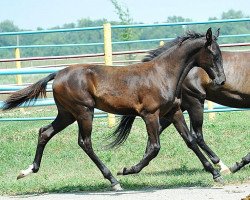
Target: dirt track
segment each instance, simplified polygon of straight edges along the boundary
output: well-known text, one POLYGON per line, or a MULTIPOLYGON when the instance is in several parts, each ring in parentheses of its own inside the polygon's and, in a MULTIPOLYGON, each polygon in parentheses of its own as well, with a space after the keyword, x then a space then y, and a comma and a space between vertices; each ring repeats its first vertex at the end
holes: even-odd
MULTIPOLYGON (((209 188, 199 188, 195 187, 187 188, 165 189, 161 190, 155 190, 151 189, 144 191, 133 191, 111 192, 105 192, 77 193, 55 194, 49 194, 35 195, 8 197, 0 196, 0 200, 21 200, 25 199, 32 200, 42 200, 46 199, 53 200, 87 200, 133 200, 133 199, 140 200, 199 200, 240 200, 244 198, 250 194, 250 182, 243 184, 239 185, 209 188)), ((250 200, 249 198, 245 200, 250 200)))

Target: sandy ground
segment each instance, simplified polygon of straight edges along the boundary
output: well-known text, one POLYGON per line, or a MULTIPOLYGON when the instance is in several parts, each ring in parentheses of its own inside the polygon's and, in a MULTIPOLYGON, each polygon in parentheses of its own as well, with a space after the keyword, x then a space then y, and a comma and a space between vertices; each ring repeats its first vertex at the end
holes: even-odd
POLYGON ((202 187, 203 188, 194 187, 184 188, 166 189, 158 190, 150 189, 143 191, 133 191, 111 192, 102 192, 80 193, 74 193, 52 194, 31 195, 17 196, 0 196, 0 200, 21 200, 25 199, 30 200, 42 200, 46 199, 51 200, 97 200, 150 200, 198 200, 239 200, 243 199, 246 200, 250 200, 250 196, 246 198, 250 193, 250 182, 239 185, 229 185, 221 187, 206 188, 202 187))

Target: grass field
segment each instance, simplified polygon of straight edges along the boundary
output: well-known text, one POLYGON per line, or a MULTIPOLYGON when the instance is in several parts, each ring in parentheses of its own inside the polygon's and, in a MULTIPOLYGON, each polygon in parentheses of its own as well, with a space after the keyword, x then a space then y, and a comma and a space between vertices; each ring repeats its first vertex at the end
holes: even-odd
MULTIPOLYGON (((16 177, 22 169, 26 169, 33 161, 37 140, 37 133, 40 127, 48 124, 50 121, 38 121, 36 122, 1 122, 0 129, 0 194, 5 195, 56 192, 99 191, 105 191, 111 189, 108 181, 104 179, 98 169, 80 148, 77 144, 77 125, 73 124, 53 138, 48 144, 45 150, 40 170, 38 173, 17 181, 16 177)), ((138 175, 120 176, 116 176, 116 172, 126 166, 128 167, 138 162, 144 154, 147 137, 144 124, 141 119, 136 119, 132 132, 127 141, 119 149, 103 150, 103 146, 109 142, 105 138, 114 130, 108 128, 106 119, 95 119, 93 131, 93 144, 97 154, 119 180, 124 189, 165 188, 196 186, 211 186, 215 184, 210 174, 204 171, 200 162, 186 146, 178 134, 172 126, 165 130, 161 137, 161 150, 157 157, 142 171, 138 175)), ((240 160, 242 156, 249 152, 250 134, 250 111, 243 112, 217 113, 215 120, 209 121, 206 114, 204 128, 205 137, 208 143, 222 159, 226 165, 230 165, 240 160)), ((24 113, 18 109, 5 113, 1 113, 0 117, 29 117, 34 115, 39 116, 53 116, 55 111, 52 106, 50 109, 37 108, 26 109, 24 113)), ((226 184, 248 181, 250 178, 250 169, 249 165, 237 173, 232 175, 225 175, 224 177, 226 184)))

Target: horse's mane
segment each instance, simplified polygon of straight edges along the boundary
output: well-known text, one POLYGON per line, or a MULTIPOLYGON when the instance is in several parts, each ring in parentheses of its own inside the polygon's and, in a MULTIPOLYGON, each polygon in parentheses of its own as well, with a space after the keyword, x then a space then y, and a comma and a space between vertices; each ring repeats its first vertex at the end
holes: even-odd
POLYGON ((196 39, 198 38, 205 37, 205 34, 198 33, 194 31, 187 31, 184 36, 179 36, 176 38, 172 40, 167 42, 167 43, 160 47, 154 50, 149 51, 147 55, 142 59, 142 62, 147 62, 152 60, 156 57, 167 50, 176 45, 180 45, 179 46, 185 41, 189 39, 196 39))

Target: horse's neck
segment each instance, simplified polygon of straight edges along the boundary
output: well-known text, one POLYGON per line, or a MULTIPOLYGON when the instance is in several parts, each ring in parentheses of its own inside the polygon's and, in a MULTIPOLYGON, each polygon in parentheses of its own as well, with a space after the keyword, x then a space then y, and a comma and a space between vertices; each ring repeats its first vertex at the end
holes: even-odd
POLYGON ((175 50, 178 52, 173 53, 173 56, 171 56, 171 59, 175 59, 177 62, 177 63, 173 69, 177 79, 176 85, 175 96, 180 97, 181 91, 181 87, 184 80, 187 75, 194 65, 195 63, 195 57, 197 52, 201 49, 204 44, 204 42, 200 40, 196 41, 191 41, 184 44, 183 45, 183 46, 178 47, 179 49, 175 50))
POLYGON ((183 71, 181 75, 180 76, 180 77, 177 83, 175 95, 176 97, 180 98, 181 94, 181 90, 183 82, 189 72, 194 65, 194 62, 192 61, 190 61, 186 66, 183 71))

